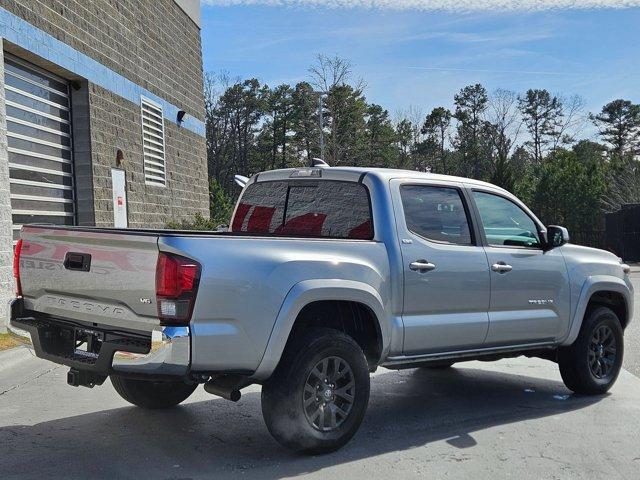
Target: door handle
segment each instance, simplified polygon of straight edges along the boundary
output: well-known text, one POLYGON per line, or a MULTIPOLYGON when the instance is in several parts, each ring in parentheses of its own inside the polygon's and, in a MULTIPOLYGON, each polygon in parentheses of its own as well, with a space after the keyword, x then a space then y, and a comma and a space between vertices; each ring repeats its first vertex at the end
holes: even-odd
POLYGON ((512 266, 507 264, 504 262, 499 262, 497 263, 496 263, 491 266, 491 270, 493 271, 501 274, 510 272, 513 268, 512 266))
POLYGON ((411 263, 410 262, 409 268, 414 271, 418 271, 418 272, 422 273, 434 270, 436 267, 436 265, 426 260, 417 260, 411 263))

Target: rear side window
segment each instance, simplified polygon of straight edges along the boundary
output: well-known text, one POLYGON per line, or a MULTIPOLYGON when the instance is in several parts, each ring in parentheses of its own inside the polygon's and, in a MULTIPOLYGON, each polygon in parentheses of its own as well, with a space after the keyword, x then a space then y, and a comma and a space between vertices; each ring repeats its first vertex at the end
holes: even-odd
POLYGON ((248 186, 239 203, 232 224, 232 232, 270 235, 369 240, 373 238, 373 225, 368 191, 364 185, 357 183, 326 180, 318 181, 278 181, 254 183, 248 186))
POLYGON ((469 245, 473 244, 466 211, 459 191, 455 188, 419 185, 406 185, 401 187, 401 195, 407 228, 414 233, 431 241, 459 245, 469 245))

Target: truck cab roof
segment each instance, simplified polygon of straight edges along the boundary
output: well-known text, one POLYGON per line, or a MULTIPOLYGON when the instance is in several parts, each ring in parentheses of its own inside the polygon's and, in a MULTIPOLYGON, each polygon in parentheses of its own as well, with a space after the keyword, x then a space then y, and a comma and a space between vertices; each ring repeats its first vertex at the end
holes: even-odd
POLYGON ((469 184, 487 187, 508 193, 507 191, 493 184, 469 178, 455 176, 436 174, 428 172, 420 172, 411 170, 382 168, 341 166, 339 167, 306 167, 281 169, 262 172, 254 175, 249 182, 283 180, 294 178, 303 179, 303 178, 314 179, 324 178, 324 179, 348 181, 362 181, 365 176, 373 176, 383 181, 400 178, 434 180, 469 184))

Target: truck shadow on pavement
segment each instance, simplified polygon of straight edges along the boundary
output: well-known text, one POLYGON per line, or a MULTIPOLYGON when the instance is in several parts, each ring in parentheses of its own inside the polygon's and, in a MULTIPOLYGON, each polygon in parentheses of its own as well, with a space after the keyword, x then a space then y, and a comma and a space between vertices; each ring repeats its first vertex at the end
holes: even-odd
POLYGON ((325 456, 305 457, 291 453, 278 445, 269 435, 261 417, 259 391, 248 392, 237 405, 221 399, 194 401, 167 411, 147 411, 132 407, 118 408, 41 423, 33 426, 8 426, 0 428, 0 443, 3 447, 3 478, 181 478, 276 478, 314 472, 332 466, 446 440, 453 456, 464 450, 471 453, 478 446, 473 433, 496 426, 505 432, 516 422, 559 414, 584 408, 604 398, 573 396, 559 381, 464 367, 459 367, 443 371, 425 370, 385 371, 373 377, 370 404, 365 421, 353 440, 342 450, 325 456))

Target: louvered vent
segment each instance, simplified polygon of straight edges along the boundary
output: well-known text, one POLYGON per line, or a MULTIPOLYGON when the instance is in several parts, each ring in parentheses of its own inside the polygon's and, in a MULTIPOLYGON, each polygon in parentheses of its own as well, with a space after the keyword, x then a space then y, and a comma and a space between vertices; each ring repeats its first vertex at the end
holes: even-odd
POLYGON ((143 97, 141 101, 143 144, 144 167, 145 181, 146 184, 159 186, 166 186, 165 144, 164 137, 163 110, 161 106, 143 97))

